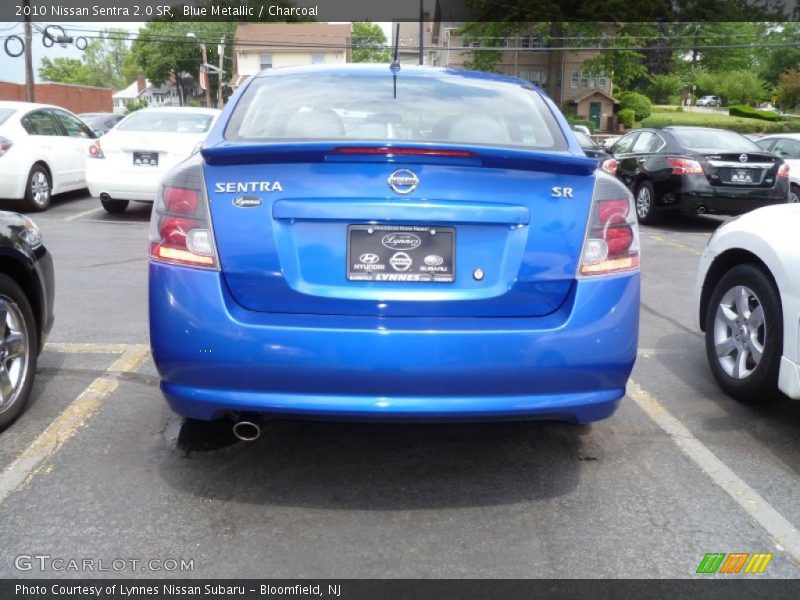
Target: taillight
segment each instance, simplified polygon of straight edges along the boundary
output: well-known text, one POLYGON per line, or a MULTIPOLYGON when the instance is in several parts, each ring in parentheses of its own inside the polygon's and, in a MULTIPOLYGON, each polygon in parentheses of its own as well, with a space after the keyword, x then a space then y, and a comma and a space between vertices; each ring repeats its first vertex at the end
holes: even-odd
POLYGON ((13 143, 5 137, 0 137, 0 158, 12 147, 13 143))
POLYGON ((219 266, 202 173, 202 159, 198 153, 167 174, 160 184, 151 217, 150 232, 150 260, 193 267, 218 270, 219 266))
POLYGON ((778 178, 789 178, 790 171, 790 167, 786 162, 779 167, 777 175, 778 178))
POLYGON ((703 169, 701 164, 697 161, 689 159, 673 157, 669 157, 667 160, 669 164, 673 167, 672 174, 677 175, 684 175, 703 174, 703 169))
POLYGON ((619 164, 617 160, 613 158, 609 158, 604 161, 601 166, 602 170, 612 175, 616 175, 619 164))
POLYGON ((352 147, 338 147, 333 150, 333 154, 358 155, 382 155, 391 156, 395 155, 412 156, 445 157, 446 158, 472 158, 476 157, 475 153, 469 151, 434 148, 402 147, 381 147, 356 146, 352 147))
POLYGON ((89 157, 91 158, 104 159, 105 157, 101 147, 99 141, 93 143, 89 148, 89 157))
POLYGON ((585 276, 605 275, 638 269, 639 264, 639 237, 633 197, 629 190, 617 180, 603 173, 599 173, 593 195, 592 204, 581 260, 579 274, 585 276))

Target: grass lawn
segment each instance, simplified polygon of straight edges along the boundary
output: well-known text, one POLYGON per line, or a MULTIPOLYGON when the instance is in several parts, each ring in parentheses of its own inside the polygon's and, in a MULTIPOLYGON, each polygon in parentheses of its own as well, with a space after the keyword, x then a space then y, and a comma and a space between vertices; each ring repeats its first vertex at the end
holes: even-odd
POLYGON ((661 111, 656 108, 652 111, 651 115, 636 126, 651 127, 663 127, 671 125, 686 125, 703 126, 730 129, 744 133, 754 133, 763 132, 767 133, 776 132, 800 131, 800 120, 782 121, 774 123, 758 119, 739 117, 733 117, 728 115, 702 112, 691 112, 687 111, 679 112, 673 110, 667 111, 661 111))

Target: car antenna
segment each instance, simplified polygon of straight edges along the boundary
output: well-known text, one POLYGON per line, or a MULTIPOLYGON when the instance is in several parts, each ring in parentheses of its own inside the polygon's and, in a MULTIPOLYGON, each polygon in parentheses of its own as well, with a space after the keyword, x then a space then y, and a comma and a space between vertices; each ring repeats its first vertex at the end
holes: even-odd
POLYGON ((396 100, 397 94, 397 72, 400 70, 401 66, 399 62, 399 45, 400 27, 400 23, 397 23, 395 33, 395 39, 393 60, 389 67, 392 72, 393 78, 393 85, 394 97, 396 100))

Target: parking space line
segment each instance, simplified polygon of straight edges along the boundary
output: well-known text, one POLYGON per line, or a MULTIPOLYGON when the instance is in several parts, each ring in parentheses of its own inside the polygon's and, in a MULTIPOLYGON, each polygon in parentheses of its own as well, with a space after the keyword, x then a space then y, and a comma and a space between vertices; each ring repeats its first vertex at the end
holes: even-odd
POLYGON ((77 220, 81 218, 95 213, 99 213, 103 211, 102 207, 96 207, 94 208, 80 212, 65 218, 64 220, 69 221, 77 220))
POLYGON ((696 249, 686 245, 666 239, 660 236, 652 234, 647 234, 650 238, 657 241, 667 245, 681 249, 686 250, 698 256, 702 255, 702 251, 696 250, 696 249))
MULTIPOLYGON (((0 504, 13 492, 28 485, 38 473, 42 471, 47 461, 54 456, 77 431, 86 426, 108 396, 116 390, 119 384, 118 373, 134 373, 142 366, 149 356, 149 348, 144 345, 117 345, 106 346, 127 346, 120 356, 110 365, 104 374, 94 380, 30 445, 18 455, 8 467, 0 473, 0 504)), ((73 349, 81 344, 68 345, 73 349)), ((100 346, 90 344, 86 346, 100 346)))
POLYGON ((44 350, 49 350, 60 353, 77 354, 120 354, 132 349, 141 346, 128 344, 106 344, 84 343, 47 343, 44 350))
POLYGON ((779 548, 789 552, 796 561, 800 562, 800 531, 774 508, 759 494, 726 465, 706 446, 693 435, 688 428, 669 412, 666 407, 631 379, 629 382, 628 395, 662 430, 666 432, 685 455, 690 459, 737 503, 753 519, 772 536, 779 548))

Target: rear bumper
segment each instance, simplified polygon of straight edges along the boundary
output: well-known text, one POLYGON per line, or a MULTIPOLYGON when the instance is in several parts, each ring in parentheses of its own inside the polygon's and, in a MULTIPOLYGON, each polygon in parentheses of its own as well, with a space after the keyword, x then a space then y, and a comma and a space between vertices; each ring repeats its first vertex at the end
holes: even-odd
POLYGON ((534 318, 388 318, 323 315, 293 315, 245 311, 232 299, 219 273, 150 263, 150 333, 154 360, 162 379, 162 389, 171 407, 181 415, 201 419, 216 419, 232 411, 326 419, 402 420, 501 419, 547 418, 589 423, 612 415, 623 393, 636 356, 639 301, 639 274, 578 282, 563 306, 549 316, 534 318))
POLYGON ((704 212, 729 215, 739 215, 764 206, 787 203, 789 199, 789 188, 788 181, 784 180, 771 188, 746 188, 720 187, 709 185, 704 175, 699 177, 685 177, 679 195, 680 199, 679 206, 685 210, 692 212, 704 212))
POLYGON ((780 363, 778 387, 784 394, 793 399, 800 400, 800 364, 796 363, 785 356, 783 356, 780 363))
POLYGON ((154 169, 150 172, 144 166, 140 171, 132 172, 118 170, 108 167, 105 160, 95 159, 87 159, 86 176, 86 182, 90 193, 93 197, 98 198, 105 193, 112 199, 140 201, 145 202, 154 202, 158 185, 165 172, 161 169, 154 169))
POLYGON ((4 166, 0 165, 0 199, 12 199, 16 200, 24 198, 25 192, 25 187, 27 182, 28 172, 23 172, 16 170, 17 164, 4 166))

